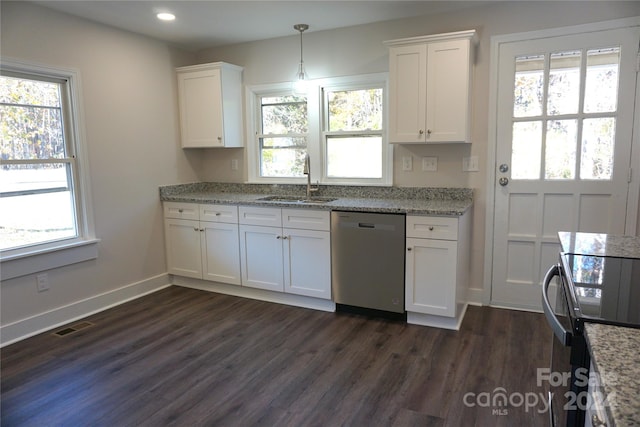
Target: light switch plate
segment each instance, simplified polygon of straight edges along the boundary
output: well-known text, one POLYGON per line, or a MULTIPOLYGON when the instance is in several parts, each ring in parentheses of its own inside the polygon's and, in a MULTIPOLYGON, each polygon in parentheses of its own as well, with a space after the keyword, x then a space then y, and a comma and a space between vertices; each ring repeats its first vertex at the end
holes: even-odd
POLYGON ((437 157, 423 157, 422 160, 422 171, 437 171, 437 157))

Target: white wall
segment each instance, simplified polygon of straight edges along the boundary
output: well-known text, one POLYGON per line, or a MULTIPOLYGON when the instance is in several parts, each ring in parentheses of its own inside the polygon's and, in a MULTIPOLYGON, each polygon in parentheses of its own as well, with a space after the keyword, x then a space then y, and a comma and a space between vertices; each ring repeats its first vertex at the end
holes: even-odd
POLYGON ((150 39, 55 12, 32 4, 2 1, 1 6, 1 52, 3 57, 78 70, 81 78, 93 205, 97 237, 101 239, 98 259, 49 271, 50 291, 37 293, 35 276, 31 275, 5 281, 1 285, 1 323, 3 327, 3 343, 9 339, 6 326, 24 321, 25 325, 38 323, 24 320, 43 315, 42 320, 57 309, 166 274, 162 215, 158 191, 158 185, 196 181, 200 160, 192 154, 185 155, 180 148, 174 67, 194 63, 194 56, 150 39))
MULTIPOLYGON (((553 1, 513 2, 506 1, 499 4, 480 6, 450 13, 383 22, 329 31, 304 32, 304 62, 310 78, 316 78, 388 71, 388 52, 382 42, 386 40, 471 29, 478 30, 480 40, 477 52, 474 76, 472 145, 396 146, 394 150, 394 186, 457 187, 474 188, 475 202, 473 224, 471 270, 473 295, 479 302, 482 297, 484 261, 485 217, 493 208, 486 206, 487 167, 494 167, 487 164, 490 36, 588 23, 640 15, 640 2, 553 1), (402 156, 414 155, 414 166, 422 156, 438 156, 438 172, 423 172, 416 168, 411 172, 403 172, 400 163, 402 156), (480 172, 462 172, 462 158, 473 154, 479 157, 480 172)), ((257 84, 292 80, 299 60, 299 38, 292 29, 293 36, 205 50, 198 53, 198 62, 225 61, 245 67, 244 84, 257 84)), ((230 159, 243 160, 244 150, 207 152, 200 176, 205 181, 241 181, 246 178, 246 171, 230 171, 230 159)))

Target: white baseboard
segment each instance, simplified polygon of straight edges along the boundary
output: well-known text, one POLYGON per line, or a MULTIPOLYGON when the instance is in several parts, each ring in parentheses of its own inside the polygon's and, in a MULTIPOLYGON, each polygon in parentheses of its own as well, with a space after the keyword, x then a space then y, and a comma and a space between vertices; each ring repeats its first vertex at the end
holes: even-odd
POLYGON ((463 320, 468 304, 460 304, 457 309, 457 316, 453 317, 447 317, 411 312, 407 312, 407 323, 416 325, 434 327, 453 330, 459 330, 463 320))
POLYGON ((139 281, 105 293, 101 294, 18 321, 0 327, 0 348, 27 338, 56 328, 63 325, 91 315, 170 286, 169 276, 165 273, 139 281))
POLYGON ((225 284, 221 283, 178 276, 172 276, 171 282, 173 285, 186 287, 229 295, 276 303, 330 312, 335 312, 336 306, 333 301, 310 297, 258 289, 242 286, 225 284))
POLYGON ((469 288, 467 291, 467 300, 470 305, 479 306, 483 306, 484 289, 480 288, 469 288))

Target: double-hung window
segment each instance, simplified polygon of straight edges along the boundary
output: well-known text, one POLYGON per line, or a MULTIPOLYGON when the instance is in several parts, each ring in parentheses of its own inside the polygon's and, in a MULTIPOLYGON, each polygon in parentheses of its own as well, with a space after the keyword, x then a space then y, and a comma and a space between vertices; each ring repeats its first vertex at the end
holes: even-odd
MULTIPOLYGON (((92 232, 86 212, 86 200, 81 197, 78 156, 77 125, 75 121, 70 76, 60 73, 52 73, 8 67, 3 64, 0 82, 0 246, 4 270, 8 268, 4 261, 95 242, 90 236, 92 232)), ((95 257, 92 251, 88 251, 77 259, 66 253, 66 258, 71 262, 95 257)), ((31 272, 20 268, 14 271, 10 267, 12 277, 31 272)), ((59 266, 57 262, 49 260, 37 268, 59 266)))
POLYGON ((248 103, 254 116, 253 124, 256 137, 248 151, 249 161, 249 180, 253 182, 270 182, 289 183, 304 182, 303 168, 305 155, 310 154, 312 181, 327 184, 391 185, 392 150, 386 141, 385 122, 384 116, 386 88, 386 75, 372 75, 326 79, 310 81, 306 96, 292 95, 290 87, 267 85, 248 89, 248 103))
POLYGON ((383 160, 384 147, 383 142, 383 87, 337 88, 324 87, 323 92, 323 148, 325 163, 325 181, 354 179, 367 180, 381 180, 383 176, 384 165, 383 160))
POLYGON ((259 114, 260 118, 259 129, 257 133, 257 141, 259 148, 259 163, 260 177, 269 178, 286 178, 301 177, 303 173, 304 158, 307 152, 308 119, 307 110, 307 97, 282 94, 258 96, 260 108, 259 114))

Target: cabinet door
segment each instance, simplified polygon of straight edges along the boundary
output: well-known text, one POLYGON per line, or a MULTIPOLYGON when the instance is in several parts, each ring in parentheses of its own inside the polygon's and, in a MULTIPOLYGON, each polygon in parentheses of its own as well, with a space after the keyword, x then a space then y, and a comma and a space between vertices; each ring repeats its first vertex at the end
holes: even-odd
POLYGON ((165 235, 168 272, 171 274, 195 278, 202 278, 201 244, 200 244, 201 234, 198 221, 166 218, 165 221, 165 235))
POLYGON ((407 242, 405 303, 406 311, 450 317, 455 315, 456 301, 456 270, 457 242, 440 240, 408 238, 407 242))
POLYGON ((223 131, 221 81, 220 69, 204 70, 178 73, 178 77, 182 146, 186 148, 193 147, 223 147, 223 131))
POLYGON ((415 45, 390 48, 389 83, 389 141, 399 143, 410 143, 425 142, 426 128, 426 108, 425 97, 427 90, 426 86, 427 72, 427 50, 426 45, 415 45))
POLYGON ((291 229, 284 229, 284 266, 285 292, 326 299, 331 299, 331 277, 330 232, 309 230, 291 229))
POLYGON ((427 47, 426 120, 426 142, 461 142, 468 141, 468 125, 470 106, 469 92, 470 88, 470 58, 469 54, 470 44, 469 39, 428 43, 427 47))
POLYGON ((239 237, 237 224, 205 222, 201 222, 200 226, 203 231, 201 242, 201 248, 203 268, 202 279, 237 285, 241 285, 239 237))
POLYGON ((246 225, 240 225, 240 243, 242 274, 242 282, 243 286, 283 292, 284 288, 283 277, 283 237, 281 228, 246 225))

